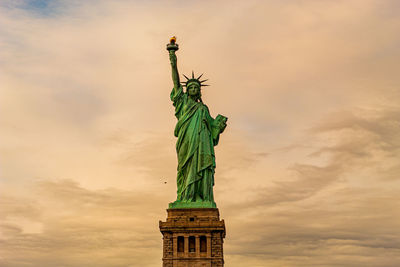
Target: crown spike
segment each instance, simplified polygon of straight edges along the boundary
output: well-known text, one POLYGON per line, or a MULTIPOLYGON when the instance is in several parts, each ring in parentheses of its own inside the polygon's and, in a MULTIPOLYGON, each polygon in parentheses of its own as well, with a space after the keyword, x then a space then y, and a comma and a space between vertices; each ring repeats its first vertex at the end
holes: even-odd
POLYGON ((183 75, 188 81, 189 79, 184 73, 183 75))
POLYGON ((200 75, 197 79, 197 80, 201 80, 200 79, 203 75, 204 73, 200 75))
POLYGON ((204 86, 202 83, 201 87, 206 86, 211 86, 209 85, 204 84, 204 86))
POLYGON ((192 69, 192 79, 194 79, 194 71, 192 69))
POLYGON ((206 79, 206 80, 199 81, 200 83, 208 81, 210 79, 206 79))

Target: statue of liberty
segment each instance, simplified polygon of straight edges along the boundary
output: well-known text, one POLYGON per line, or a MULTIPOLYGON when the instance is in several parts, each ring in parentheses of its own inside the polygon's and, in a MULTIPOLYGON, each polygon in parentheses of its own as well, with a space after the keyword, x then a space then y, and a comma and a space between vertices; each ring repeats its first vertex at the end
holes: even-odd
POLYGON ((176 148, 178 160, 177 175, 177 200, 169 204, 169 208, 216 208, 213 195, 214 175, 216 165, 214 147, 218 144, 219 136, 225 129, 227 118, 219 114, 214 120, 211 116, 208 107, 202 102, 201 95, 201 88, 208 85, 202 84, 207 80, 200 80, 202 74, 196 79, 192 70, 191 79, 184 75, 186 81, 181 84, 177 67, 177 58, 175 53, 178 49, 176 42, 176 38, 172 37, 167 47, 169 54, 172 71, 172 78, 174 86, 170 96, 175 108, 175 115, 178 119, 175 129, 174 134, 177 138, 176 148), (186 87, 185 93, 182 87, 186 87))

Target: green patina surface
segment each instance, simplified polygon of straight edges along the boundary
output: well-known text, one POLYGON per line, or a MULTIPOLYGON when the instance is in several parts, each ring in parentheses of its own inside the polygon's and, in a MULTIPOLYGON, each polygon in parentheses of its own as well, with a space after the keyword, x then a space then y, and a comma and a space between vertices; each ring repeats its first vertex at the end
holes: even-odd
POLYGON ((176 202, 169 203, 169 208, 172 209, 192 208, 216 208, 216 204, 214 201, 210 202, 204 201, 193 202, 175 201, 176 202))
POLYGON ((204 81, 200 81, 200 77, 195 78, 193 72, 191 79, 185 76, 187 80, 184 84, 186 91, 184 91, 180 81, 177 66, 177 60, 175 52, 178 50, 178 46, 172 41, 166 46, 169 52, 172 69, 172 77, 174 85, 170 97, 175 108, 175 115, 178 120, 175 129, 174 133, 177 138, 176 148, 178 160, 177 177, 177 200, 169 204, 169 208, 216 208, 213 193, 215 166, 216 168, 214 147, 218 144, 220 134, 225 130, 227 118, 219 114, 215 119, 211 117, 208 107, 202 102, 201 95, 201 89, 204 81))

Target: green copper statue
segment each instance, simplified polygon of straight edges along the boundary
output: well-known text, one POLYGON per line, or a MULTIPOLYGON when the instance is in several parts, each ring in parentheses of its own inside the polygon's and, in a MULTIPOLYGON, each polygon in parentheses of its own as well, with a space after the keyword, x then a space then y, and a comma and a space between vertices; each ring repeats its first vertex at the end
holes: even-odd
POLYGON ((219 114, 214 120, 210 115, 208 107, 202 102, 201 95, 201 88, 208 85, 203 84, 206 80, 200 80, 201 77, 195 78, 193 71, 191 79, 184 75, 187 81, 182 83, 186 90, 184 93, 180 80, 177 65, 177 60, 175 52, 179 49, 175 37, 172 37, 169 44, 167 44, 172 68, 172 78, 174 86, 170 96, 175 108, 175 115, 178 120, 174 133, 177 138, 176 149, 178 158, 177 179, 177 200, 169 204, 169 208, 216 208, 213 195, 214 175, 216 165, 214 147, 218 144, 219 136, 225 129, 227 118, 219 114))

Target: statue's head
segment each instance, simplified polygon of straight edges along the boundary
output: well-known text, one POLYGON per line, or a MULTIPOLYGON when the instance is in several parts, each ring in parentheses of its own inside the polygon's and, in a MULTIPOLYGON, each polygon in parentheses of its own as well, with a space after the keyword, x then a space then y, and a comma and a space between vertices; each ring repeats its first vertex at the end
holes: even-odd
POLYGON ((203 74, 201 74, 198 78, 194 78, 194 74, 192 70, 192 78, 188 78, 185 74, 184 76, 187 80, 186 82, 182 82, 182 84, 186 87, 186 91, 189 95, 190 96, 195 97, 195 98, 200 100, 201 98, 201 87, 204 86, 209 86, 205 84, 201 84, 206 81, 208 80, 200 80, 203 74))
POLYGON ((192 81, 186 85, 186 90, 189 96, 194 96, 196 98, 200 98, 201 96, 201 84, 195 81, 192 81))

